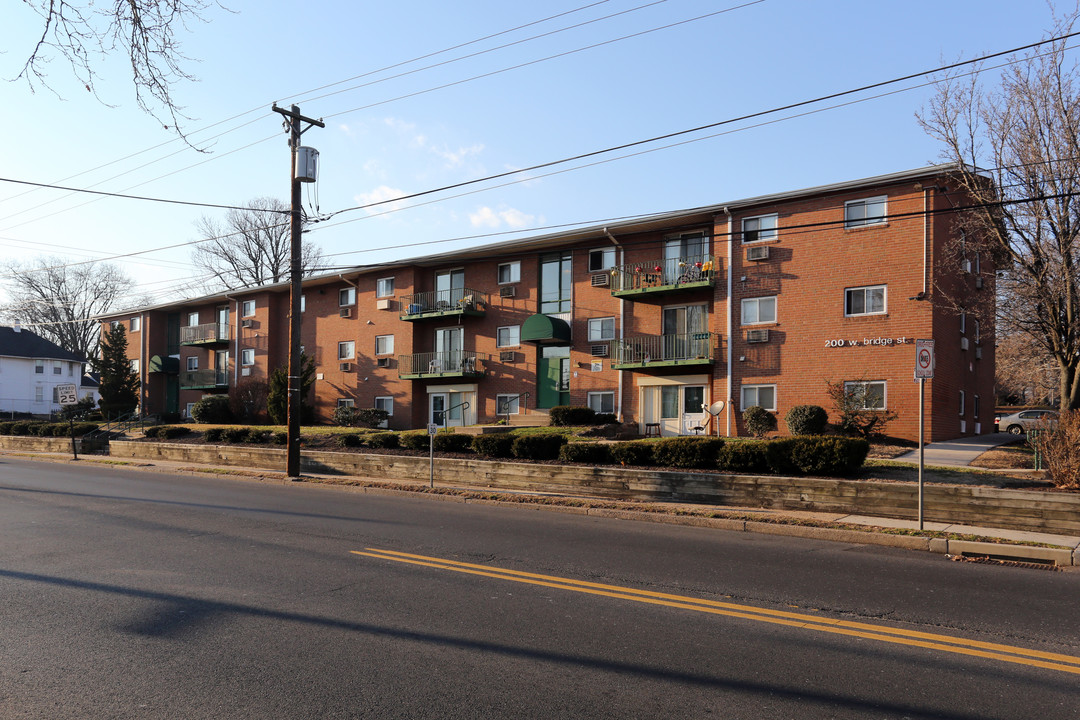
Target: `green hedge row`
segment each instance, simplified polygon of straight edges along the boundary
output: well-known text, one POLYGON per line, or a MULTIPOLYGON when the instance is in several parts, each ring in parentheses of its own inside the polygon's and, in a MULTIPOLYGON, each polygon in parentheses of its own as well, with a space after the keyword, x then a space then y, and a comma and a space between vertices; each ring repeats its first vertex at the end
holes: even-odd
POLYGON ((98 429, 98 423, 84 422, 74 423, 73 427, 67 422, 50 423, 39 421, 20 420, 0 422, 0 435, 32 436, 41 437, 69 437, 73 428, 75 436, 81 436, 98 429))

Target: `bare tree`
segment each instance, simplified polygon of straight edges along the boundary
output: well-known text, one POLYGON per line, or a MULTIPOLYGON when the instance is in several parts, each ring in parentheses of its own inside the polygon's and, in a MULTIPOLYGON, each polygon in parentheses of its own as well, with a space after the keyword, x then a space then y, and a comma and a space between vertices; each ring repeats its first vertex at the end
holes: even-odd
POLYGON ((1059 375, 1056 362, 1041 345, 1032 342, 1026 334, 998 334, 995 355, 995 377, 996 393, 999 403, 1004 405, 1053 404, 1058 396, 1059 375))
MULTIPOLYGON (((1005 69, 995 82, 985 87, 982 75, 943 78, 934 97, 918 118, 924 129, 944 144, 943 157, 960 165, 953 179, 978 207, 964 213, 958 223, 969 246, 981 247, 998 265, 997 321, 1002 331, 1026 335, 1052 358, 1057 368, 1061 409, 1080 408, 1080 285, 1078 276, 1080 248, 1080 70, 1075 62, 1067 62, 1064 41, 1035 49, 1005 69)), ((1076 15, 1057 22, 1056 36, 1070 32, 1076 15)))
POLYGON ((93 363, 98 357, 100 323, 92 318, 119 308, 122 298, 129 298, 135 283, 114 264, 102 263, 69 265, 61 258, 41 256, 26 264, 10 262, 3 266, 9 301, 0 311, 0 315, 9 321, 19 321, 39 335, 93 363))
MULTIPOLYGON (((208 289, 227 289, 232 290, 286 281, 290 276, 291 238, 289 208, 284 202, 270 197, 261 197, 248 202, 246 210, 228 210, 222 222, 204 215, 196 224, 200 234, 207 240, 198 245, 192 256, 192 263, 200 270, 212 275, 212 280, 207 283, 208 289)), ((302 274, 309 275, 323 266, 322 253, 310 240, 305 240, 302 245, 302 274)))
POLYGON ((139 107, 182 135, 179 122, 186 119, 172 94, 173 85, 179 81, 191 81, 196 79, 181 67, 190 59, 182 55, 176 29, 186 29, 194 21, 205 21, 202 12, 216 3, 203 0, 115 0, 95 5, 93 1, 22 0, 41 18, 41 32, 15 80, 26 79, 32 90, 38 85, 51 89, 45 70, 56 55, 62 57, 88 92, 96 93, 95 83, 99 76, 95 68, 105 56, 121 49, 128 57, 139 107))

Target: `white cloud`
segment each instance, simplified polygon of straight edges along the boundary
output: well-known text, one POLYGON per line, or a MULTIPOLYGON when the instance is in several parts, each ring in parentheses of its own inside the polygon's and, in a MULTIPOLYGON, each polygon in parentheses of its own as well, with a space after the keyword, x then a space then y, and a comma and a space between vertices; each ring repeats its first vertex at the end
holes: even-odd
POLYGON ((516 209, 511 208, 496 210, 485 206, 468 215, 472 227, 498 228, 504 225, 512 229, 518 229, 526 227, 535 222, 536 216, 526 214, 516 209))
POLYGON ((470 155, 477 155, 484 150, 484 144, 475 144, 469 147, 459 147, 456 151, 452 151, 445 147, 441 148, 431 147, 430 151, 447 162, 448 167, 455 167, 461 165, 470 155))
POLYGON ((392 210, 400 209, 404 207, 404 203, 396 202, 388 202, 405 195, 407 193, 399 189, 391 188, 385 185, 381 185, 366 193, 360 193, 354 196, 354 200, 357 204, 362 206, 374 203, 385 203, 366 209, 369 214, 376 214, 392 210))

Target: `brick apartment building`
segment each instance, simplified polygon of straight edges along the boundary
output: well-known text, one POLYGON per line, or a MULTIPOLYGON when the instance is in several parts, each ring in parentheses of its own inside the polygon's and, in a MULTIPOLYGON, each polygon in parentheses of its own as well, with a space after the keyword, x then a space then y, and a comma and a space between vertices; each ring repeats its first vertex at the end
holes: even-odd
MULTIPOLYGON (((417 428, 434 421, 451 426, 519 419, 558 405, 588 405, 652 434, 741 434, 741 410, 756 403, 775 413, 783 434, 785 412, 794 405, 817 404, 833 412, 825 381, 869 382, 871 404, 897 412, 888 434, 911 439, 917 438, 919 385, 913 382, 916 338, 936 340, 936 375, 926 383, 926 437, 941 440, 993 430, 994 342, 992 322, 958 310, 956 299, 992 309, 995 271, 977 252, 955 263, 946 260, 959 244, 953 209, 960 203, 945 166, 938 166, 423 257, 308 278, 303 283, 302 346, 316 361, 317 377, 311 398, 320 421, 328 421, 338 404, 387 409, 393 429, 417 428)), ((273 369, 287 365, 289 288, 285 283, 142 308, 101 319, 128 324, 131 358, 140 371, 146 412, 187 412, 206 393, 223 393, 249 378, 266 380, 273 369)))

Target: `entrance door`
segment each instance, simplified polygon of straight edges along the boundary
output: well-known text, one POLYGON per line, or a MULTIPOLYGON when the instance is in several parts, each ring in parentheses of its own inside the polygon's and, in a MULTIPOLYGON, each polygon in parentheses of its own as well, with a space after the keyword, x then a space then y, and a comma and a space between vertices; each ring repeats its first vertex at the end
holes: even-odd
POLYGON ((448 271, 436 273, 436 309, 441 309, 455 308, 464 296, 464 273, 462 269, 448 271))
POLYGON ((435 367, 440 368, 439 372, 460 372, 462 368, 463 348, 463 327, 437 329, 435 337, 435 356, 433 362, 435 367))
POLYGON ((537 391, 537 407, 546 409, 569 403, 569 380, 570 372, 569 347, 565 346, 553 347, 549 346, 541 348, 538 364, 537 391))
POLYGON ((696 262, 701 262, 705 261, 708 245, 708 239, 703 232, 696 232, 669 239, 665 241, 664 255, 663 284, 675 284, 688 268, 694 266, 696 262))
POLYGON ((706 305, 691 305, 679 307, 667 307, 663 309, 662 350, 664 360, 680 360, 695 357, 706 349, 708 341, 699 339, 695 342, 694 334, 706 332, 708 323, 706 305))
POLYGON ((437 425, 443 427, 446 420, 446 410, 448 406, 448 393, 431 393, 429 396, 429 422, 437 425))
POLYGON ((215 383, 219 386, 224 386, 228 384, 227 379, 228 365, 229 355, 228 351, 215 351, 215 383))
POLYGON ((179 413, 179 400, 178 396, 179 390, 179 376, 174 374, 167 374, 165 380, 165 406, 164 411, 167 413, 179 413))
POLYGON ((659 424, 661 436, 693 435, 698 434, 693 428, 703 427, 707 418, 705 408, 707 404, 704 385, 660 385, 641 388, 643 424, 641 430, 644 434, 644 424, 659 424))
POLYGON ((217 333, 216 338, 219 340, 224 340, 229 338, 229 330, 230 318, 229 307, 227 305, 218 307, 216 311, 217 333))

